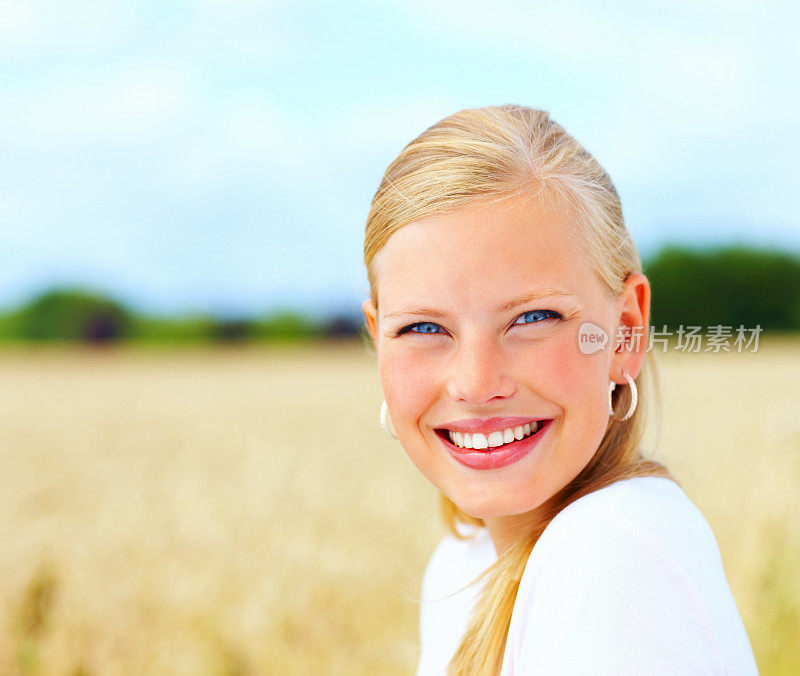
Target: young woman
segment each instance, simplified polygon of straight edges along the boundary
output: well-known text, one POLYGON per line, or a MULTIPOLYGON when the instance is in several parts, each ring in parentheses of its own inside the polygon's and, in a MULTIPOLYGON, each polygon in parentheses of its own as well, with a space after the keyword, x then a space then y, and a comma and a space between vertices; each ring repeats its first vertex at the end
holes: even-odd
POLYGON ((544 111, 511 105, 464 110, 439 121, 406 146, 385 172, 368 214, 364 250, 371 296, 361 306, 376 350, 384 397, 380 418, 386 432, 397 438, 416 467, 440 492, 442 513, 449 530, 432 555, 423 577, 418 675, 443 674, 756 674, 753 653, 726 579, 715 538, 705 519, 662 464, 645 458, 640 449, 643 397, 636 387, 646 373, 650 288, 636 247, 626 229, 617 191, 601 165, 544 111))

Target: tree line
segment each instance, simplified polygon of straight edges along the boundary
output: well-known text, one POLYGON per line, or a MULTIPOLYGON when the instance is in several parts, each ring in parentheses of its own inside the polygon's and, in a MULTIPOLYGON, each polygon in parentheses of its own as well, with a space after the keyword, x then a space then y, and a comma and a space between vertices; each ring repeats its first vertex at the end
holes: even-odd
MULTIPOLYGON (((652 295, 650 325, 673 331, 679 326, 694 325, 704 327, 715 325, 754 327, 758 324, 764 331, 800 331, 800 257, 785 251, 735 245, 713 248, 695 248, 679 245, 668 245, 643 262, 643 268, 651 283, 652 295)), ((255 317, 225 319, 212 315, 196 314, 170 318, 156 317, 132 311, 121 302, 102 292, 78 287, 59 287, 45 290, 21 306, 0 315, 0 340, 30 342, 38 341, 187 343, 192 342, 292 341, 356 337, 365 335, 360 308, 355 308, 321 321, 312 319, 298 310, 282 310, 255 317)))

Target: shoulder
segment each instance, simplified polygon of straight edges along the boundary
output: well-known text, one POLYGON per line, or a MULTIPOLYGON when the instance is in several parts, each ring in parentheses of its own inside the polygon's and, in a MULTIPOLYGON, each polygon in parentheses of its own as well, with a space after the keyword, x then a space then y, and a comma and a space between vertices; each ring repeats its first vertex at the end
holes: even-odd
POLYGON ((459 532, 466 536, 462 540, 449 533, 445 534, 440 540, 431 555, 424 571, 422 585, 422 601, 431 601, 460 589, 496 560, 496 553, 487 529, 464 526, 459 526, 459 532))
POLYGON ((643 525, 657 526, 665 521, 665 516, 670 520, 689 517, 692 521, 703 517, 676 482, 665 477, 649 476, 641 476, 620 480, 584 496, 565 507, 552 521, 548 528, 554 530, 578 525, 592 519, 603 519, 609 517, 624 517, 638 522, 643 525))
POLYGON ((638 540, 647 540, 650 549, 663 549, 676 559, 677 563, 688 569, 695 569, 699 560, 719 558, 719 552, 713 532, 704 516, 676 482, 664 477, 647 476, 623 479, 580 498, 566 507, 551 521, 537 544, 536 555, 544 556, 550 551, 591 538, 608 543, 601 549, 609 555, 613 553, 612 547, 617 546, 626 551, 638 540))
MULTIPOLYGON (((685 595, 693 597, 699 559, 718 556, 715 538, 705 518, 674 481, 660 477, 636 477, 619 481, 580 498, 563 509, 549 524, 534 548, 529 561, 531 576, 554 584, 563 579, 567 585, 588 587, 603 581, 601 587, 592 590, 593 597, 630 590, 633 579, 639 583, 654 578, 655 590, 682 587, 685 595), (621 588, 615 591, 614 584, 621 588)), ((637 588, 639 594, 647 591, 637 588)))
POLYGON ((598 521, 580 542, 561 542, 549 559, 539 562, 535 586, 521 591, 518 599, 525 626, 516 628, 518 663, 538 662, 549 665, 548 673, 668 673, 723 673, 723 661, 714 626, 694 583, 672 553, 651 533, 629 524, 598 521))
MULTIPOLYGON (((530 660, 550 665, 552 673, 630 673, 638 672, 723 673, 729 628, 742 623, 730 596, 714 536, 704 517, 674 481, 659 477, 639 477, 620 481, 574 501, 551 521, 532 553, 520 584, 510 642, 519 666, 530 660)), ((743 631, 734 637, 741 640, 743 631)))
POLYGON ((479 585, 468 585, 496 559, 496 552, 486 528, 463 528, 458 531, 470 536, 461 540, 449 533, 441 538, 431 555, 423 575, 419 619, 419 639, 420 651, 417 674, 442 674, 461 640, 480 590, 479 585))

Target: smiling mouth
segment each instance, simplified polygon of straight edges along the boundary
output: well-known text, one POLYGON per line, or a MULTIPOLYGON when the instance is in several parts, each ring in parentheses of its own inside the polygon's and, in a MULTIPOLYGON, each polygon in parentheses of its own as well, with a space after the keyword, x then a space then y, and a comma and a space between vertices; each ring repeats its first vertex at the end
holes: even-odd
POLYGON ((553 419, 542 419, 527 425, 486 434, 476 433, 472 434, 464 433, 455 433, 443 428, 434 429, 435 433, 449 445, 460 451, 482 451, 488 453, 512 448, 521 441, 538 435, 549 426, 553 419))

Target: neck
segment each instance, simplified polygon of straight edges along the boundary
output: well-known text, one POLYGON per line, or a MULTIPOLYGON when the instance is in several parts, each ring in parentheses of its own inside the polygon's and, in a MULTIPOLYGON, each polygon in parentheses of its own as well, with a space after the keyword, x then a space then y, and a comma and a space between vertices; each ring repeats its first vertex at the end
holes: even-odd
POLYGON ((483 518, 495 547, 498 556, 500 556, 522 538, 532 531, 540 519, 536 514, 534 512, 490 518, 483 518))
POLYGON ((554 516, 557 511, 556 507, 562 503, 566 488, 558 492, 539 506, 528 512, 495 517, 483 518, 485 524, 494 544, 498 556, 502 556, 509 548, 554 516))

